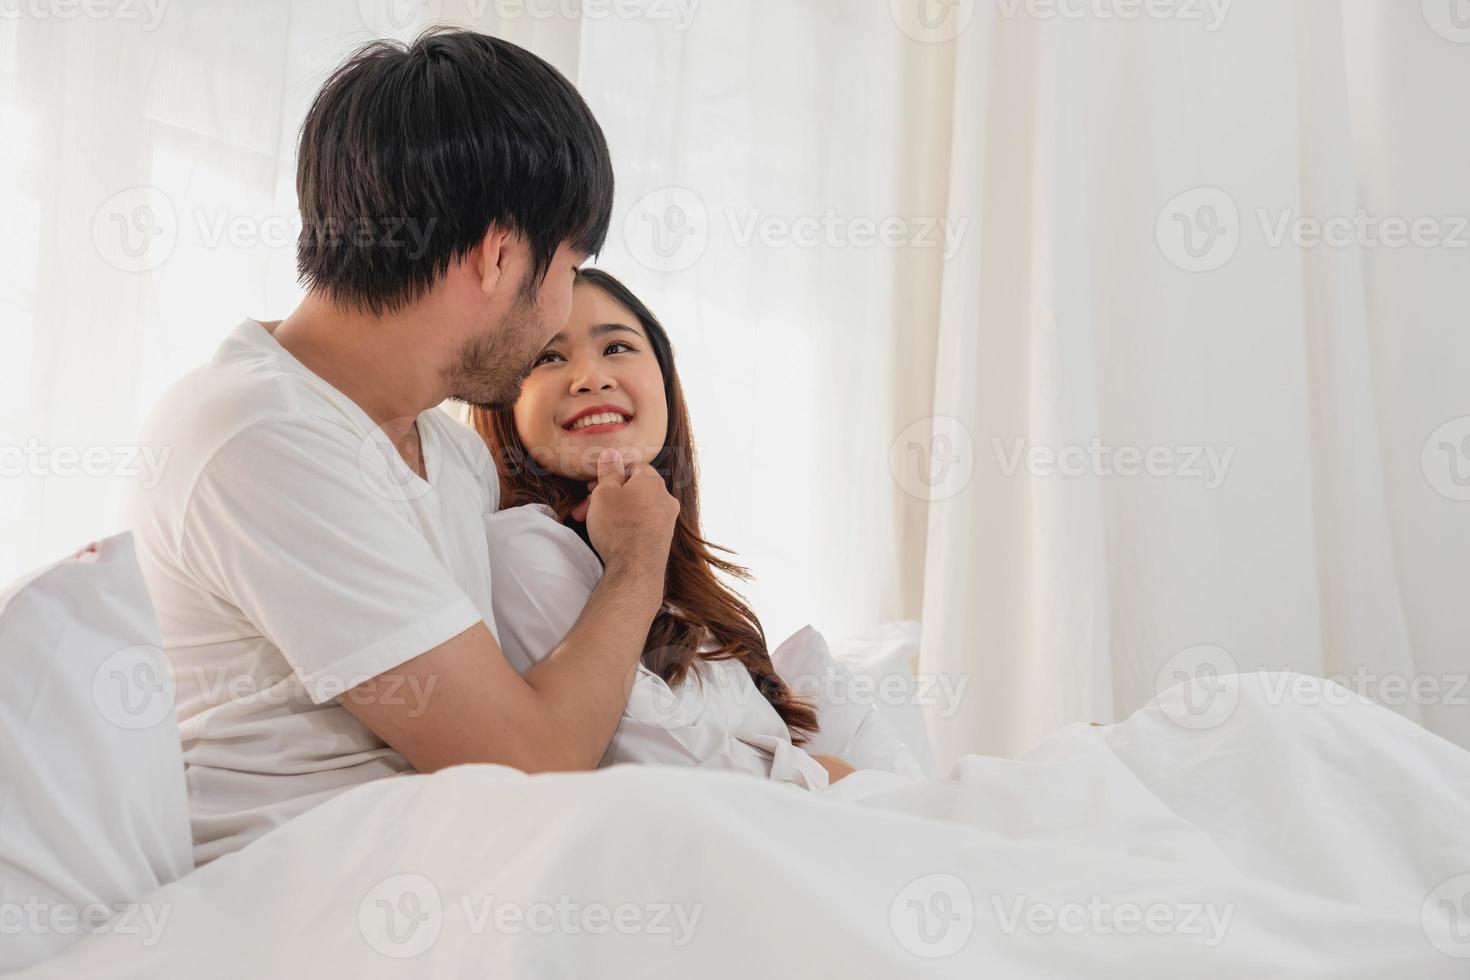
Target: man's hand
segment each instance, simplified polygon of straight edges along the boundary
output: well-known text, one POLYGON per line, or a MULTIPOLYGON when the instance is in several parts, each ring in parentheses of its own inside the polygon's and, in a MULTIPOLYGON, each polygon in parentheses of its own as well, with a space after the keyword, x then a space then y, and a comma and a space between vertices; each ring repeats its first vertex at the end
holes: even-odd
POLYGON ((829 777, 829 784, 834 783, 856 771, 855 768, 840 758, 828 755, 815 755, 811 757, 827 770, 829 777))
POLYGON ((576 509, 584 512, 589 539, 611 572, 616 567, 664 572, 673 531, 680 509, 678 501, 669 493, 661 474, 641 462, 625 469, 621 454, 608 448, 598 458, 598 480, 587 501, 576 509))

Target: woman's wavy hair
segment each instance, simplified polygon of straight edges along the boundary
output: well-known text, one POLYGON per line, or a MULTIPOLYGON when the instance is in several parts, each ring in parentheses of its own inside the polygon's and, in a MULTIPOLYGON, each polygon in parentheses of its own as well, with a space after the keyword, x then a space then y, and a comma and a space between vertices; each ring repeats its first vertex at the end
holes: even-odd
MULTIPOLYGON (((680 505, 666 571, 664 601, 651 626, 642 655, 643 663, 673 687, 685 681, 694 658, 739 661, 788 727, 797 745, 819 729, 814 706, 794 693, 775 671, 761 624, 745 600, 716 576, 718 571, 744 581, 751 577, 745 568, 713 553, 732 551, 704 540, 700 528, 695 453, 685 399, 674 365, 672 345, 663 327, 644 303, 616 278, 598 269, 578 270, 577 283, 598 287, 638 319, 649 340, 662 373, 669 426, 664 447, 651 463, 680 505)), ((569 514, 589 493, 585 482, 552 473, 529 454, 516 429, 513 405, 472 408, 473 425, 488 444, 499 471, 502 509, 530 503, 545 504, 586 539, 586 529, 569 514)))

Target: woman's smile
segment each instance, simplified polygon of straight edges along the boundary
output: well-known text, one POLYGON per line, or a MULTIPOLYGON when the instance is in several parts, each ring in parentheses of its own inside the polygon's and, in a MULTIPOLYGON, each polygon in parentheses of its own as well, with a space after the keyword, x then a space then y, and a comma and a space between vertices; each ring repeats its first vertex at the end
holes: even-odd
POLYGON ((626 428, 633 418, 632 412, 613 406, 597 405, 580 410, 573 417, 563 424, 563 428, 574 435, 595 434, 614 432, 626 428))

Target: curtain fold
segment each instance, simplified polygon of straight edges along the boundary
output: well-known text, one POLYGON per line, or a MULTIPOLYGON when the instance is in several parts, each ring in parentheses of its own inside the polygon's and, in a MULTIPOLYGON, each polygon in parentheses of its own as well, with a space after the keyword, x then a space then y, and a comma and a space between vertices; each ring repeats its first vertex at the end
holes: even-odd
MULTIPOLYGON (((950 210, 974 211, 979 234, 945 271, 933 413, 970 436, 975 473, 961 494, 929 505, 921 671, 971 677, 968 699, 929 720, 941 760, 972 750, 1012 755, 1066 722, 1125 716, 1183 669, 1290 669, 1336 676, 1449 737, 1470 744, 1462 632, 1415 648, 1397 570, 1403 541, 1385 492, 1384 440, 1415 452, 1428 431, 1385 427, 1374 382, 1368 278, 1385 253, 1371 239, 1338 247, 1296 247, 1279 229, 1302 218, 1353 217, 1362 211, 1360 153, 1379 149, 1356 130, 1352 59, 1372 57, 1388 65, 1449 47, 1421 22, 1390 51, 1364 50, 1396 39, 1360 30, 1350 47, 1336 3, 1236 7, 1216 34, 1182 22, 1145 24, 1005 17, 1006 4, 979 5, 975 23, 957 39, 950 210), (1159 453, 1159 474, 1125 475, 1122 452, 1159 453), (1096 447, 1103 453, 1066 473, 1057 459, 1096 447)), ((1413 457, 1412 495, 1463 534, 1467 514, 1446 512, 1413 457)), ((1464 587, 1463 563, 1421 549, 1414 555, 1464 587)), ((1430 296, 1447 297, 1459 288, 1449 273, 1435 280, 1430 296)), ((1438 213, 1453 216, 1458 193, 1444 182, 1438 213)), ((1423 327, 1433 337, 1450 331, 1443 320, 1423 327)))

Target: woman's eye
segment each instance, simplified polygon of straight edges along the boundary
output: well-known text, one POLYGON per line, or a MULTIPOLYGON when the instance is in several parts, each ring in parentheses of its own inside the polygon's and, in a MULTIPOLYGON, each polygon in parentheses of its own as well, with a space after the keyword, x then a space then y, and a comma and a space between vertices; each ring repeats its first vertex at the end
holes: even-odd
POLYGON ((631 345, 623 341, 615 341, 608 345, 603 354, 618 352, 613 348, 622 348, 626 351, 630 352, 634 350, 631 345))
POLYGON ((561 355, 553 351, 546 351, 537 357, 532 366, 537 367, 544 363, 549 363, 551 358, 555 358, 560 359, 561 355))

